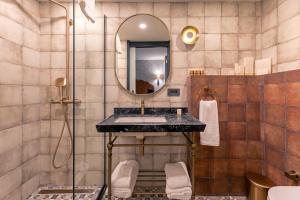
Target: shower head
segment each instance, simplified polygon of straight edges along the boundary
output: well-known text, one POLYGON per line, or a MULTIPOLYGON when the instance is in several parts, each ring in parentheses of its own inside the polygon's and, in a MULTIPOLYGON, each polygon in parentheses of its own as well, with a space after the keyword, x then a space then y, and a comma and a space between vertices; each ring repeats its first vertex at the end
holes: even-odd
POLYGON ((78 0, 78 3, 82 12, 88 20, 92 22, 93 23, 95 23, 94 13, 95 7, 95 0, 78 0))
POLYGON ((66 78, 64 77, 60 77, 56 79, 55 82, 55 86, 58 87, 62 87, 66 86, 66 78))

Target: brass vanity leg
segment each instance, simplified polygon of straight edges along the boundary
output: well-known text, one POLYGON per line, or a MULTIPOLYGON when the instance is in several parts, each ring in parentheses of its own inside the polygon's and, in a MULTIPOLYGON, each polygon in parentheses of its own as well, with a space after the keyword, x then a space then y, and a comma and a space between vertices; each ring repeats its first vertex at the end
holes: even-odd
POLYGON ((112 166, 112 146, 113 148, 112 141, 112 133, 109 133, 109 143, 107 144, 108 154, 108 200, 111 200, 112 192, 111 182, 112 166))
POLYGON ((192 198, 195 199, 195 152, 196 146, 195 139, 195 135, 196 134, 192 133, 192 146, 191 150, 192 156, 192 168, 191 166, 192 172, 192 179, 191 177, 192 181, 192 198))

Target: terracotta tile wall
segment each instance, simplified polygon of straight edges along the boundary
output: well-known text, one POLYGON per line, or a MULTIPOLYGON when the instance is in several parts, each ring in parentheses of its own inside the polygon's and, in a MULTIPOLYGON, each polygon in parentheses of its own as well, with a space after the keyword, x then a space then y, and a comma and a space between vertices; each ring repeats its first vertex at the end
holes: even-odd
POLYGON ((262 123, 263 140, 265 145, 265 174, 269 177, 278 185, 294 185, 295 183, 284 176, 284 172, 290 170, 300 171, 300 125, 299 121, 300 113, 300 70, 293 71, 268 75, 264 77, 264 86, 263 93, 264 97, 263 102, 262 123))
POLYGON ((295 185, 295 183, 284 176, 284 172, 290 170, 300 171, 300 125, 299 121, 300 115, 300 70, 291 71, 256 77, 252 76, 199 76, 191 77, 188 82, 189 92, 189 104, 190 110, 193 116, 198 117, 199 101, 201 98, 201 92, 204 86, 209 85, 216 93, 216 97, 218 101, 219 117, 219 121, 221 136, 221 143, 220 147, 197 146, 196 183, 196 192, 199 194, 215 195, 220 194, 246 194, 247 190, 247 182, 244 177, 246 172, 254 172, 264 174, 274 181, 278 185, 295 185))
MULTIPOLYGON (((219 116, 221 140, 221 144, 219 147, 197 146, 197 152, 196 179, 196 193, 208 195, 224 195, 228 194, 237 195, 245 195, 247 192, 247 182, 244 175, 249 171, 259 173, 263 173, 263 144, 260 138, 260 119, 261 77, 233 76, 195 76, 189 79, 190 89, 190 106, 193 116, 198 117, 199 106, 199 100, 201 99, 203 87, 207 85, 211 87, 216 93, 216 97, 218 101, 219 116)), ((199 135, 197 140, 200 141, 199 135)))

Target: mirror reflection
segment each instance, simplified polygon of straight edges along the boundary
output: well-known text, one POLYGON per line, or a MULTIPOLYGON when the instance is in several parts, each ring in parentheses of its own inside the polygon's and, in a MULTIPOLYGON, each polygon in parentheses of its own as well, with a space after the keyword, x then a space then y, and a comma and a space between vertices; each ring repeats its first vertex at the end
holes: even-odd
POLYGON ((164 87, 169 76, 170 70, 170 41, 168 29, 163 22, 154 16, 140 14, 142 15, 136 15, 129 18, 122 23, 119 28, 115 39, 116 49, 115 56, 116 62, 115 69, 118 80, 121 86, 133 94, 152 94, 164 87))

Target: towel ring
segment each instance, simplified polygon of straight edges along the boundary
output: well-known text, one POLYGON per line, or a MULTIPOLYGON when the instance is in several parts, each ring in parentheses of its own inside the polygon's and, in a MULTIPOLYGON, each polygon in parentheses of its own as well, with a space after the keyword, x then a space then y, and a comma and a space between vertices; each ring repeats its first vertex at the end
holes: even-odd
MULTIPOLYGON (((212 100, 216 100, 215 94, 214 96, 215 91, 212 89, 207 85, 208 86, 204 86, 202 94, 201 100, 207 101, 212 100)), ((201 92, 200 93, 201 95, 201 92)))

